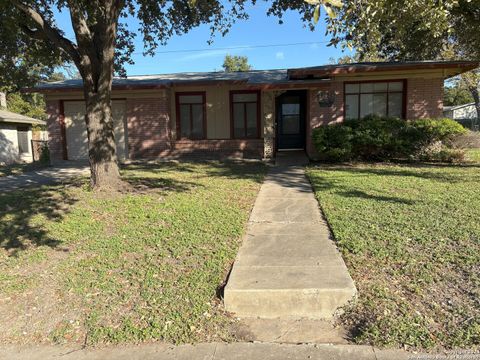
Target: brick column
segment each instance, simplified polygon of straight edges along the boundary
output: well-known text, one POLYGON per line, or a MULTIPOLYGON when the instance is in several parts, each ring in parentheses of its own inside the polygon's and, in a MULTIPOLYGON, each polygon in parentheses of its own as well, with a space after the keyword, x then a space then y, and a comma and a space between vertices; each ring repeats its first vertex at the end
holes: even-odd
POLYGON ((275 95, 273 91, 269 91, 262 94, 263 102, 263 111, 262 115, 264 120, 263 134, 264 142, 264 146, 263 157, 267 159, 268 158, 273 158, 274 154, 275 130, 274 121, 275 123, 275 95))
POLYGON ((67 160, 64 120, 63 107, 63 102, 59 100, 50 100, 46 102, 47 123, 48 137, 48 143, 50 154, 52 160, 67 160))

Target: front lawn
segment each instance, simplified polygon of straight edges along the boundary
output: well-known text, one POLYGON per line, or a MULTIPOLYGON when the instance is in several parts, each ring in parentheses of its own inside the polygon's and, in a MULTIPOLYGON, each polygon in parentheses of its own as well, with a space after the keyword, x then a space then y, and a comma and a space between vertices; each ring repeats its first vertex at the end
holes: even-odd
POLYGON ((480 148, 472 148, 466 150, 466 160, 471 162, 480 163, 480 148))
POLYGON ((148 165, 131 165, 121 172, 135 190, 125 194, 112 196, 100 195, 88 190, 86 179, 66 187, 53 186, 0 195, 0 342, 30 343, 35 342, 74 342, 84 344, 132 342, 160 340, 176 343, 229 339, 232 319, 223 313, 217 294, 235 257, 248 216, 266 170, 262 163, 232 163, 223 165, 215 162, 206 164, 192 163, 148 165))
POLYGON ((479 165, 455 166, 411 166, 379 165, 325 166, 309 168, 308 174, 316 191, 316 195, 329 223, 359 292, 359 300, 342 315, 342 321, 351 331, 354 341, 367 344, 431 349, 435 347, 478 347, 480 343, 480 169, 479 165))

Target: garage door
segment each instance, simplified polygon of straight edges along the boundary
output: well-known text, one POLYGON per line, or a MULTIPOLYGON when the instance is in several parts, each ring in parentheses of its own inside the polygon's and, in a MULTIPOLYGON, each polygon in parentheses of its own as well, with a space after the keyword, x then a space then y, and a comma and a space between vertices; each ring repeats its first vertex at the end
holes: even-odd
MULTIPOLYGON (((85 115, 85 104, 81 101, 65 101, 64 108, 66 131, 67 152, 69 160, 84 160, 88 159, 87 131, 84 117, 85 115)), ((126 136, 125 130, 126 124, 126 110, 124 101, 112 101, 112 112, 114 124, 114 133, 118 160, 123 161, 127 158, 126 136)))

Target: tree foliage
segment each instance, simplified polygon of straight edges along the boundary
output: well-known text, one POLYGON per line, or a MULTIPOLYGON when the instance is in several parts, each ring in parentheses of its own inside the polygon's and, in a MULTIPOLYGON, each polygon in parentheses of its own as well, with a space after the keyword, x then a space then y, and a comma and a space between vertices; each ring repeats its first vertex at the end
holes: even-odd
POLYGON ((444 106, 453 106, 465 104, 474 102, 473 96, 468 88, 464 82, 459 79, 455 79, 452 83, 445 86, 444 91, 444 106))
POLYGON ((238 56, 226 55, 223 62, 222 66, 225 72, 239 72, 252 70, 252 66, 248 63, 248 57, 246 56, 238 56))
POLYGON ((469 58, 478 59, 480 52, 480 41, 478 35, 478 27, 480 23, 480 0, 446 0, 441 2, 434 0, 401 0, 397 1, 381 0, 359 0, 346 2, 340 10, 336 18, 327 18, 327 31, 331 36, 331 44, 354 48, 361 57, 378 56, 390 60, 410 60, 433 59, 439 58, 445 50, 453 44, 457 46, 456 53, 463 58, 469 58))
POLYGON ((7 110, 12 112, 17 113, 37 119, 46 120, 45 108, 45 104, 43 96, 36 94, 23 94, 16 92, 7 94, 7 110))
POLYGON ((44 80, 54 72, 54 68, 64 62, 66 58, 62 54, 60 49, 50 44, 40 42, 30 37, 26 32, 22 31, 23 27, 28 23, 28 19, 21 15, 10 1, 0 0, 0 89, 18 90, 23 87, 31 86, 39 81, 44 80))

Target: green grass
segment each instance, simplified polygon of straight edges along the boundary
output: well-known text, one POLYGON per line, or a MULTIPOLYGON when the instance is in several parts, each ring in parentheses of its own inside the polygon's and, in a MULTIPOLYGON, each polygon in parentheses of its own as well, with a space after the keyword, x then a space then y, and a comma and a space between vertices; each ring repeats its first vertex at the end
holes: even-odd
POLYGON ((407 347, 429 349, 436 347, 454 348, 461 347, 479 348, 480 342, 480 171, 479 165, 461 166, 405 166, 383 165, 327 166, 310 167, 308 174, 315 188, 316 195, 329 223, 359 292, 358 300, 347 309, 341 320, 350 330, 355 342, 380 346, 407 347))
POLYGON ((222 311, 217 293, 235 257, 247 219, 266 169, 263 164, 191 163, 129 166, 122 171, 124 177, 136 190, 126 194, 111 196, 100 195, 89 191, 85 181, 66 187, 48 187, 0 195, 0 318, 8 303, 9 323, 0 323, 1 329, 8 329, 0 338, 4 341, 39 341, 95 343, 141 342, 155 339, 179 343, 227 339, 231 337, 230 326, 233 320, 222 311), (24 312, 31 312, 32 321, 26 322, 24 312))
POLYGON ((480 163, 480 148, 472 148, 466 150, 466 160, 469 161, 477 163, 480 163))
POLYGON ((45 167, 46 165, 42 164, 38 162, 33 162, 35 163, 24 163, 14 164, 4 165, 0 165, 0 177, 2 177, 12 175, 19 175, 29 171, 32 171, 40 169, 45 167))

